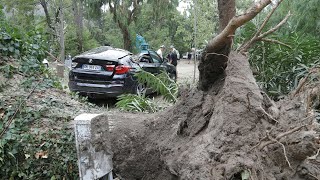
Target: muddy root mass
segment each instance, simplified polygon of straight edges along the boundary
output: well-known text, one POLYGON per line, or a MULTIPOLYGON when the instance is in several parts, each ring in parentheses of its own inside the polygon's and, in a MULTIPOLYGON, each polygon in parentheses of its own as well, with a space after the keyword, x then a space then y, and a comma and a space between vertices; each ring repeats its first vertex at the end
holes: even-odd
POLYGON ((248 61, 244 56, 231 52, 224 78, 220 77, 209 91, 205 92, 195 90, 184 95, 174 107, 152 118, 149 117, 139 129, 121 126, 112 131, 112 137, 114 156, 114 168, 118 176, 124 179, 241 179, 241 174, 249 174, 251 179, 315 179, 320 177, 320 156, 314 156, 319 148, 319 140, 320 128, 314 117, 307 113, 303 101, 299 97, 282 101, 276 104, 267 97, 258 87, 250 69, 248 61))

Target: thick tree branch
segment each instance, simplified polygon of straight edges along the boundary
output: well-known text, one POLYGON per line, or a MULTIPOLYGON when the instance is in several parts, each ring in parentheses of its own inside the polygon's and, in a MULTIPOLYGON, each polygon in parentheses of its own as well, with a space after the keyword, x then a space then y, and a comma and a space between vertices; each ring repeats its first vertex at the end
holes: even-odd
POLYGON ((46 0, 40 0, 40 3, 43 8, 44 12, 45 12, 46 20, 47 24, 50 29, 54 30, 54 26, 53 28, 52 23, 50 16, 47 6, 47 4, 46 0))
POLYGON ((252 19, 268 5, 271 3, 271 0, 260 0, 260 1, 254 4, 245 14, 232 18, 231 20, 226 27, 220 34, 210 41, 207 47, 207 52, 210 53, 214 52, 217 50, 222 48, 225 44, 224 42, 229 41, 230 37, 229 36, 234 34, 237 28, 241 26, 252 19))

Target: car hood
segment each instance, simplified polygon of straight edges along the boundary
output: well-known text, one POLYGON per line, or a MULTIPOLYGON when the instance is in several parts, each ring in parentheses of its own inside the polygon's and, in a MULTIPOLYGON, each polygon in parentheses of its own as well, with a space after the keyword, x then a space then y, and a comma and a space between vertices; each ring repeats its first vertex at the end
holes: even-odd
POLYGON ((83 53, 77 56, 74 57, 77 58, 87 58, 92 59, 109 60, 117 60, 122 58, 128 55, 132 55, 132 53, 128 51, 121 49, 114 48, 110 47, 100 47, 83 53))

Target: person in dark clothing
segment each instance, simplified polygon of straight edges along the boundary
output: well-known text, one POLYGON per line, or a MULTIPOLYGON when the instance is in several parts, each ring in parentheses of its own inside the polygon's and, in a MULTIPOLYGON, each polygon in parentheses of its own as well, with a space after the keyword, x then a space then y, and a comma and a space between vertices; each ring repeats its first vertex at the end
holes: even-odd
POLYGON ((191 52, 188 52, 187 57, 188 61, 188 65, 190 63, 192 55, 191 52))
POLYGON ((173 46, 170 46, 169 61, 170 63, 176 67, 177 66, 177 62, 178 58, 177 54, 173 46))

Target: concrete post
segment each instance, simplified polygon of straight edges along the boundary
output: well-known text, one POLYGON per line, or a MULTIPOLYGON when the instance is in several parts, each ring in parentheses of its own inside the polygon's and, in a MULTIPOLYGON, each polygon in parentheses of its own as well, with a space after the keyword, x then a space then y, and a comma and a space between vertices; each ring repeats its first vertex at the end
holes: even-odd
POLYGON ((80 180, 90 180, 97 179, 101 178, 111 180, 113 179, 112 174, 112 167, 113 169, 112 160, 111 143, 109 137, 109 129, 107 115, 103 114, 81 114, 75 118, 75 124, 74 122, 76 144, 78 160, 79 172, 80 180))

